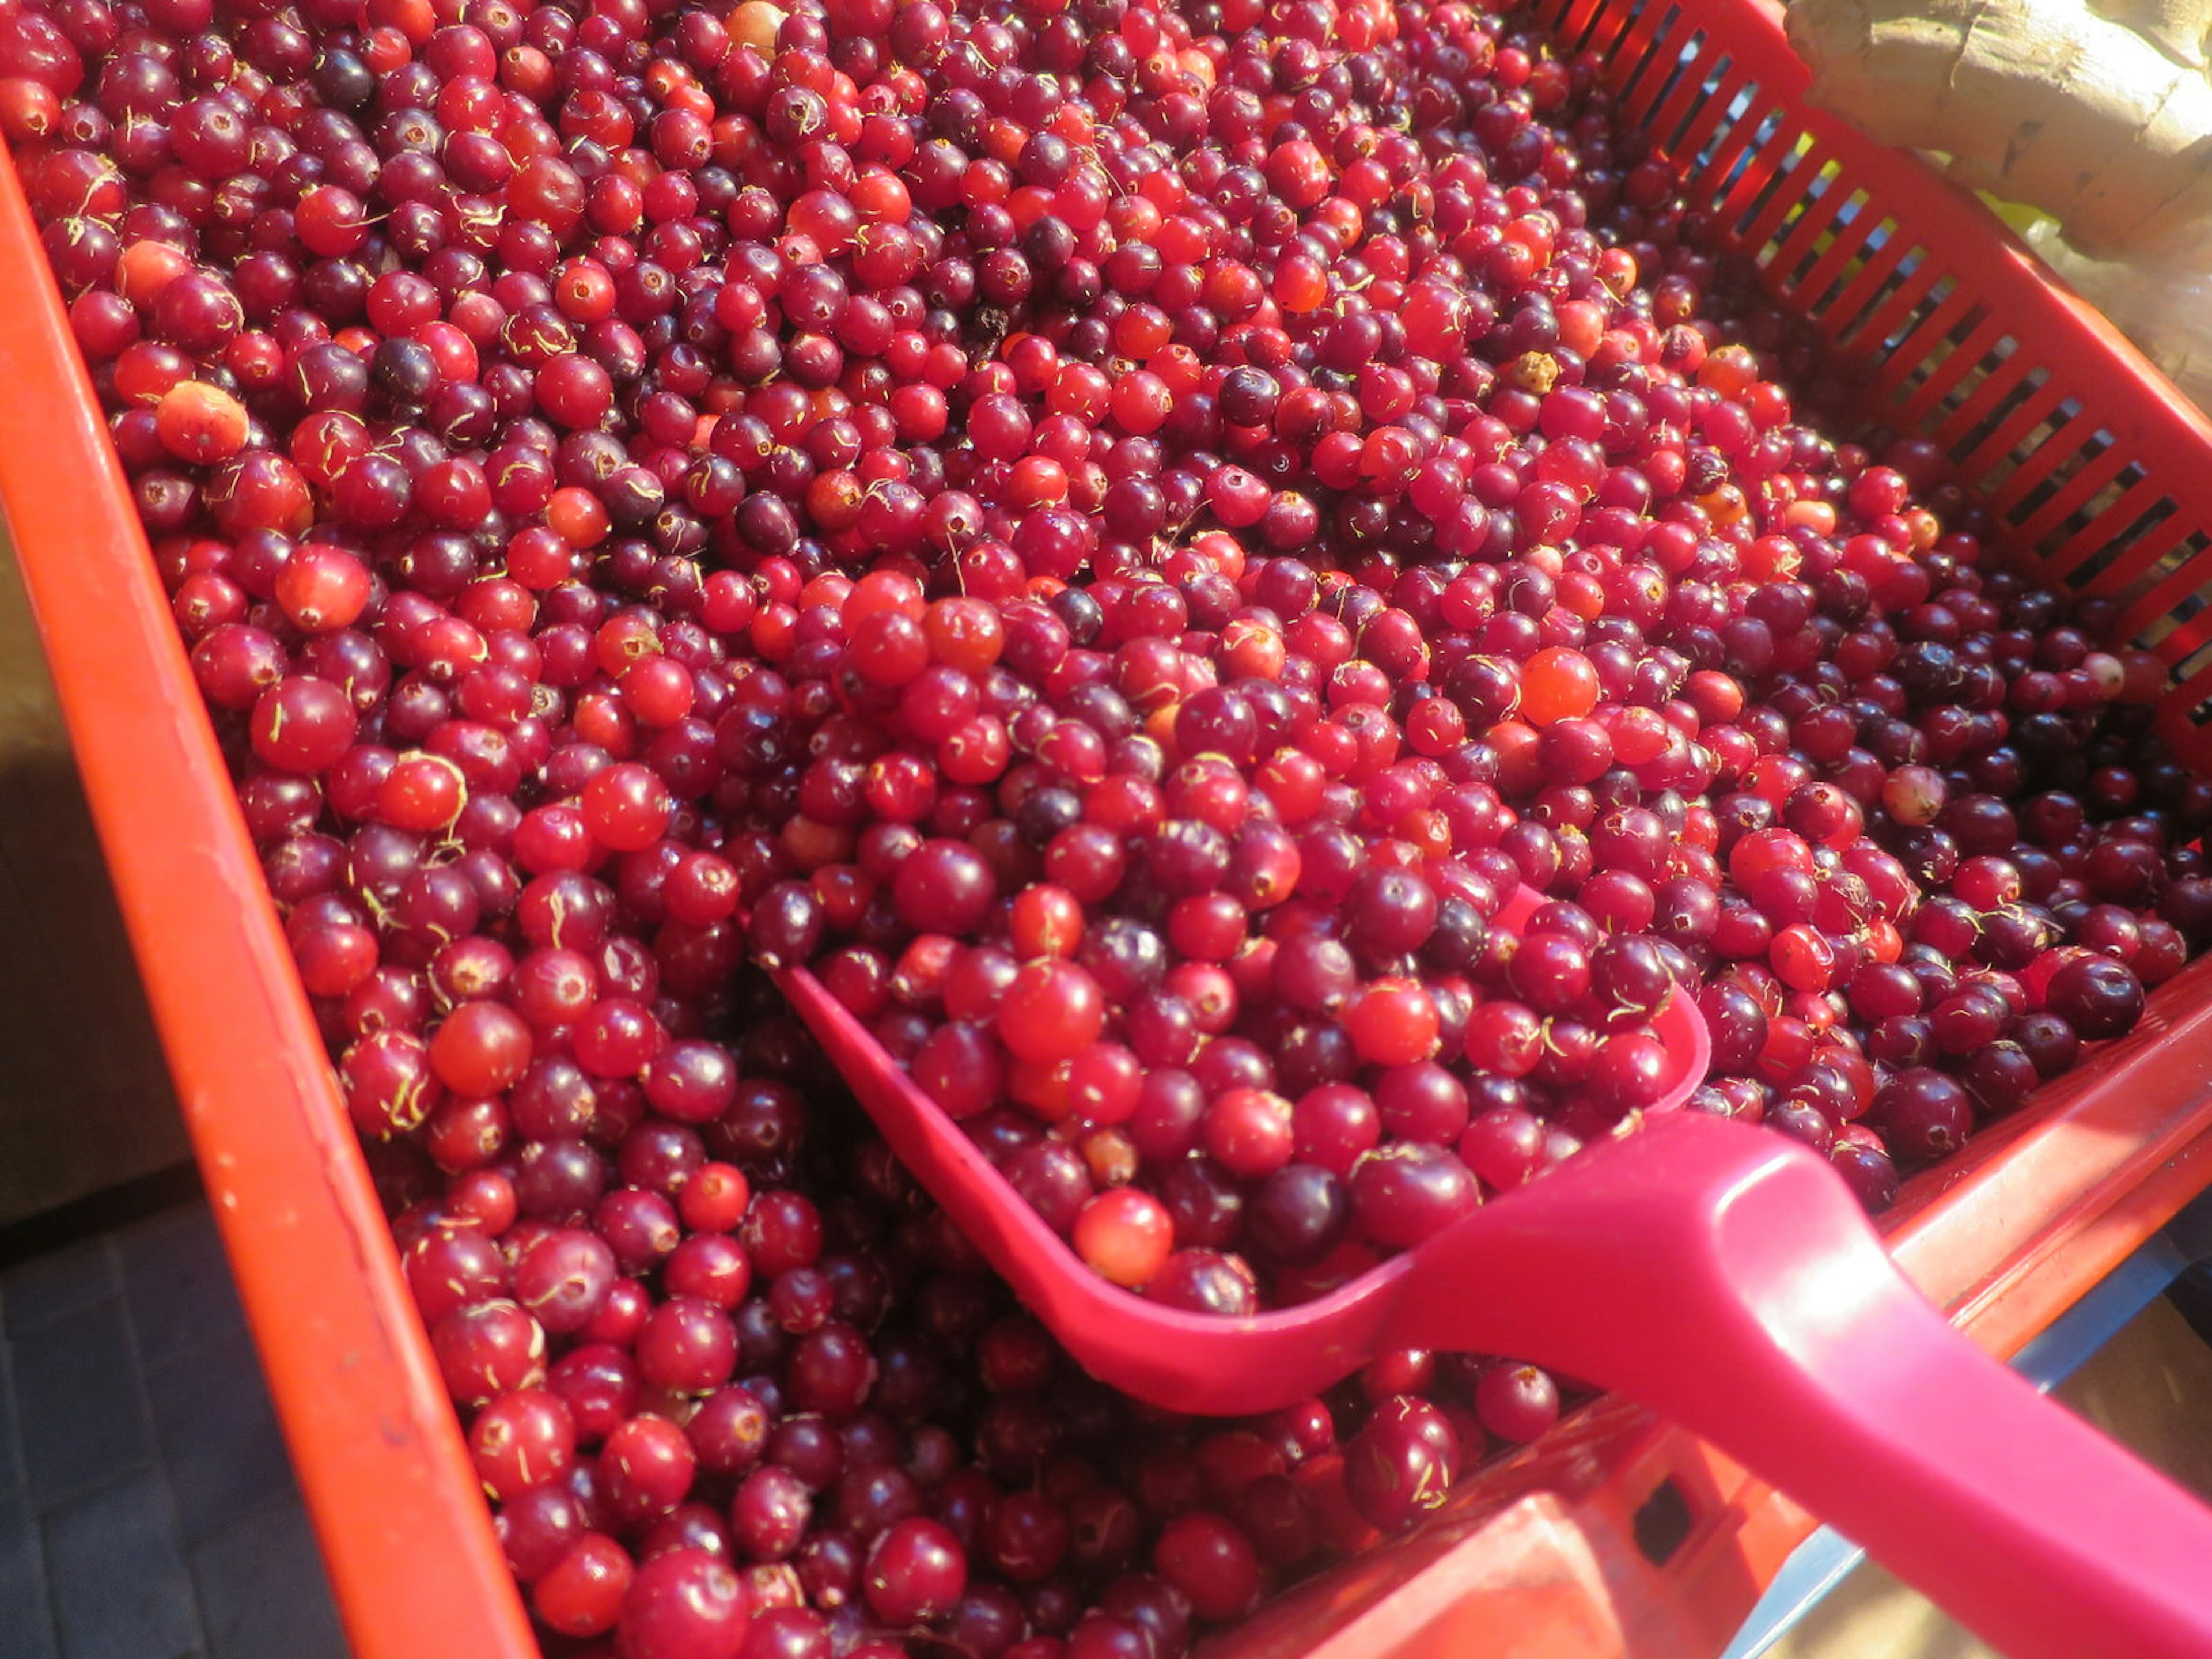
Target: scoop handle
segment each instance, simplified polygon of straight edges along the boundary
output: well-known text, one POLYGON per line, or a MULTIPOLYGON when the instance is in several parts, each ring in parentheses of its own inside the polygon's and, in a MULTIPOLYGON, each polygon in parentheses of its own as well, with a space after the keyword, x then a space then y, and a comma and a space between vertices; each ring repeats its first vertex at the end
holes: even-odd
POLYGON ((1449 1349, 1454 1327, 1489 1340, 1510 1328, 1525 1354, 1650 1404, 1781 1488, 2014 1659, 2075 1659, 2106 1653, 2140 1659, 2204 1659, 2212 1653, 2212 1510, 2053 1401, 1958 1332, 1896 1269, 1841 1178, 1810 1150, 1745 1125, 1682 1113, 1578 1160, 1577 1182, 1540 1182, 1484 1216, 1490 1227, 1443 1235, 1423 1250, 1393 1336, 1449 1349))

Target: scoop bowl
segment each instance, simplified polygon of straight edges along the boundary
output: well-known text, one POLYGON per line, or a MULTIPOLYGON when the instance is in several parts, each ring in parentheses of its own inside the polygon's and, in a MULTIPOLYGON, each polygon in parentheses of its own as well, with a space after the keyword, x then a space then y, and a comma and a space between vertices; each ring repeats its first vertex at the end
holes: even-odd
MULTIPOLYGON (((1973 1346, 1900 1274, 1843 1179, 1808 1147, 1750 1125, 1678 1109, 1705 1078, 1711 1046, 1702 1017, 1677 990, 1653 1021, 1672 1061, 1665 1097, 1614 1137, 1316 1300, 1240 1319, 1170 1309, 1114 1286, 1091 1272, 855 1018, 804 969, 779 969, 775 978, 896 1153, 1035 1315, 1093 1376, 1157 1406, 1200 1416, 1261 1413, 1320 1391, 1390 1348, 1500 1353, 1544 1364, 1635 1399, 1682 1424, 1790 1495, 2016 1659, 2075 1659, 2106 1652, 2146 1659, 2206 1659, 2212 1641, 2212 1512, 1973 1346)), ((1541 902, 1524 890, 1500 914, 1503 925, 1523 925, 1541 902)))

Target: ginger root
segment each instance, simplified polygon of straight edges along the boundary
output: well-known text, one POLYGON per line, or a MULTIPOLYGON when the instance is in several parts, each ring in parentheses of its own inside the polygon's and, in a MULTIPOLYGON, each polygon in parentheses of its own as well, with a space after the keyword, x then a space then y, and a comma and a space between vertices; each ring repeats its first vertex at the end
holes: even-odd
POLYGON ((1813 100, 1888 144, 1939 153, 1960 182, 2051 214, 2080 252, 2106 259, 2154 250, 2168 253, 2212 240, 2212 80, 2203 69, 2212 0, 2101 0, 2099 12, 2075 0, 1794 0, 1785 16, 1790 40, 1814 70, 1813 100))

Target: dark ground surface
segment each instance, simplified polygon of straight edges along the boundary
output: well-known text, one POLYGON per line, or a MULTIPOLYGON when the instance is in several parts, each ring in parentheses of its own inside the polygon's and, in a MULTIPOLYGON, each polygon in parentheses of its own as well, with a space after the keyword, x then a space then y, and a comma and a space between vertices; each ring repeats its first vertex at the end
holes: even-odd
POLYGON ((0 1659, 344 1659, 346 1646, 212 1221, 204 1203, 194 1200, 0 1272, 0 1659))

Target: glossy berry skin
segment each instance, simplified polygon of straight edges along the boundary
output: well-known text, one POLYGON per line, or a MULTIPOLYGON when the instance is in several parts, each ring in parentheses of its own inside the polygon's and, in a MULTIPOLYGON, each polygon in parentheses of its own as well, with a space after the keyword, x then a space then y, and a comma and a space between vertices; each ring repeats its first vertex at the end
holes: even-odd
POLYGON ((635 764, 617 764, 601 770, 586 784, 580 805, 592 836, 602 845, 619 852, 637 852, 654 843, 666 827, 672 805, 665 782, 648 768, 635 764))
POLYGON ((1173 1239, 1173 1222, 1157 1200, 1133 1188, 1122 1188, 1091 1200, 1077 1219, 1073 1242, 1079 1255, 1097 1271, 1115 1283, 1133 1289, 1148 1282, 1165 1263, 1173 1239))
POLYGON ((950 841, 927 841, 901 864, 893 887, 893 902, 902 921, 920 931, 959 935, 977 925, 997 893, 988 866, 970 847, 950 841))
POLYGON ((202 465, 228 458, 243 447, 249 431, 247 412, 236 399, 218 387, 186 380, 171 388, 161 399, 155 409, 156 429, 163 445, 180 459, 202 465))
POLYGON ((941 1524, 921 1516, 899 1522, 881 1535, 869 1553, 861 1585, 871 1613, 885 1624, 902 1627, 941 1620, 953 1610, 967 1582, 966 1558, 957 1539, 941 1524))
POLYGON ((464 1406, 481 1406, 514 1390, 536 1388, 544 1378, 545 1334, 531 1316, 512 1301, 493 1300, 471 1304, 447 1316, 432 1333, 432 1347, 449 1391, 464 1406))
POLYGON ((499 1093, 518 1080, 532 1058, 532 1042, 528 1028, 519 1016, 498 1002, 482 1001, 465 1004, 447 1020, 431 1042, 429 1059, 441 1083, 459 1095, 478 1097, 499 1093))
POLYGON ((727 1382, 735 1367, 738 1355, 737 1334, 727 1316, 715 1304, 695 1297, 674 1296, 652 1310, 638 1336, 635 1352, 647 1382, 679 1395, 704 1395, 727 1382))
POLYGON ((655 1556, 640 1565, 623 1599, 617 1626, 617 1652, 625 1659, 735 1659, 744 1644, 750 1603, 743 1583, 728 1565, 700 1550, 686 1548, 655 1556))
POLYGON ((1256 1313, 1260 1307, 1259 1288, 1252 1271, 1240 1258, 1206 1249, 1188 1249, 1173 1253, 1144 1285, 1147 1297, 1164 1304, 1225 1317, 1246 1317, 1256 1313))
POLYGON ((1385 1401, 1346 1449, 1344 1471, 1346 1497, 1370 1523, 1387 1533, 1403 1529, 1443 1503, 1457 1472, 1460 1453, 1457 1437, 1441 1413, 1424 1401, 1400 1395, 1385 1401))
POLYGON ((597 1459, 597 1472, 606 1504, 613 1513, 633 1523, 669 1512, 690 1493, 698 1461, 682 1430, 665 1418, 640 1414, 623 1423, 606 1437, 597 1459))
POLYGON ((276 769, 305 775, 326 770, 341 757, 357 730, 355 712, 340 690, 323 681, 295 677, 268 688, 253 708, 251 727, 256 756, 276 769))
POLYGON ((2141 983, 2124 964, 2096 957, 2083 957, 2065 963, 2052 975, 2045 989, 2045 1002, 2051 1011, 2063 1018, 2083 1039, 2093 1041, 2118 1035, 2131 1028, 2142 1012, 2144 999, 2141 983))
POLYGON ((1534 1441, 1549 1431, 1560 1413, 1559 1386, 1548 1373, 1534 1365, 1500 1362, 1486 1366, 1478 1376, 1474 1404, 1484 1429, 1504 1441, 1518 1443, 1534 1441))
POLYGON ((564 1474, 576 1449, 574 1429, 568 1407, 556 1396, 540 1389, 522 1389, 504 1395, 489 1404, 470 1426, 470 1444, 477 1474, 494 1498, 505 1501, 564 1474))
POLYGON ((636 1571, 630 1556, 615 1539, 601 1533, 589 1533, 578 1540, 550 1571, 539 1577, 531 1587, 532 1611, 541 1622, 561 1634, 579 1638, 601 1635, 615 1628, 636 1571))
POLYGON ((514 1297, 550 1334, 566 1334, 584 1329, 605 1306, 618 1274, 614 1253, 599 1235, 580 1229, 564 1229, 546 1233, 524 1249, 514 1264, 514 1297))
POLYGON ((1094 979, 1081 967, 1062 961, 1047 960, 1030 963, 1018 973, 999 1003, 996 1026, 1000 1039, 1017 1057, 1039 1065, 1073 1059, 1097 1041, 1105 1024, 1105 1002, 1094 979))
POLYGON ((1354 1168, 1350 1185, 1352 1225, 1360 1234, 1386 1247, 1409 1248, 1474 1211, 1480 1200, 1474 1179, 1454 1153, 1413 1141, 1370 1154, 1354 1168))
POLYGON ((714 1474, 738 1475, 750 1468, 763 1455, 769 1426, 769 1414, 758 1397, 739 1386, 720 1389, 703 1401, 684 1425, 701 1468, 714 1474))
POLYGON ((1898 1074, 1876 1097, 1872 1115, 1883 1128, 1885 1142, 1904 1163, 1920 1164, 1944 1155, 1962 1145, 1972 1124, 1971 1101, 1962 1085, 1942 1073, 1917 1067, 1898 1074))
POLYGON ((1434 1000, 1423 988, 1406 981, 1382 981, 1370 987, 1352 1002, 1345 1024, 1360 1058, 1376 1065, 1409 1065, 1430 1057, 1437 1047, 1439 1028, 1434 1000))
POLYGON ((1199 1618, 1225 1621, 1248 1613, 1258 1600, 1261 1574, 1256 1552, 1240 1529, 1221 1515, 1194 1509, 1170 1521, 1162 1528, 1151 1554, 1154 1571, 1188 1598, 1199 1618))

